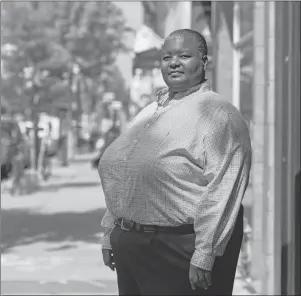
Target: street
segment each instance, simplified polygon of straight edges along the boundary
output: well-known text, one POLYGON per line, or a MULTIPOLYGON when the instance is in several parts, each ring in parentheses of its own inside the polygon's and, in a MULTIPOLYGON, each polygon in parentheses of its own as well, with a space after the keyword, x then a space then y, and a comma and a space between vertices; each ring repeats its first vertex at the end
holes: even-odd
MULTIPOLYGON (((78 157, 68 168, 62 168, 56 163, 53 168, 53 175, 50 180, 41 186, 40 190, 30 195, 11 196, 5 192, 1 194, 1 295, 26 294, 32 295, 37 294, 51 295, 55 294, 82 295, 117 295, 116 273, 103 265, 101 251, 101 237, 103 229, 99 225, 105 210, 105 202, 97 171, 92 169, 89 161, 92 156, 87 155, 78 157)), ((234 294, 245 295, 251 294, 241 277, 237 274, 234 294)))

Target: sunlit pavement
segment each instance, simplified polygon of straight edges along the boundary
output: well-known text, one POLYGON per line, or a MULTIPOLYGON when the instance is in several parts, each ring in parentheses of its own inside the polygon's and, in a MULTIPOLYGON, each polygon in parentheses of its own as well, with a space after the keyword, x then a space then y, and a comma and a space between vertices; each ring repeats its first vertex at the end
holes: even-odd
MULTIPOLYGON (((54 164, 53 171, 54 175, 47 183, 43 184, 40 191, 30 195, 12 197, 6 193, 1 194, 1 295, 25 294, 32 295, 37 294, 52 295, 56 294, 77 295, 112 295, 117 294, 116 274, 103 265, 101 254, 101 237, 102 231, 100 223, 105 207, 104 197, 96 170, 91 169, 89 160, 92 156, 81 156, 66 169, 54 164)), ((251 294, 243 280, 237 275, 234 295, 246 295, 251 294)))

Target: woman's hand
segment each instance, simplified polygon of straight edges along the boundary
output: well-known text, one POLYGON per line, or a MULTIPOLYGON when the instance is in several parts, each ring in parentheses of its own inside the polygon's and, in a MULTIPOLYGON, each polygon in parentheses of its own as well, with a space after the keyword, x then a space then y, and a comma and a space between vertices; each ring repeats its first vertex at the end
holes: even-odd
POLYGON ((115 269, 115 264, 113 255, 112 250, 108 249, 102 249, 103 259, 105 265, 108 266, 113 272, 115 269))
POLYGON ((192 289, 194 290, 198 287, 202 288, 206 290, 210 287, 212 283, 211 280, 211 272, 199 268, 192 265, 190 265, 189 275, 189 279, 191 284, 192 289))

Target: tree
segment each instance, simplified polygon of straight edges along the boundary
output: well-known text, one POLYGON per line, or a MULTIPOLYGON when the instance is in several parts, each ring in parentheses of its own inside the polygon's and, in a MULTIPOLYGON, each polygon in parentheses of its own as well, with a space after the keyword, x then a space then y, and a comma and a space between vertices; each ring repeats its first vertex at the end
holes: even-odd
POLYGON ((60 9, 56 10, 62 14, 56 16, 56 27, 59 28, 61 42, 71 55, 73 64, 76 68, 76 73, 70 73, 70 85, 76 85, 75 89, 81 89, 88 93, 86 97, 90 98, 90 102, 81 102, 78 100, 77 105, 89 105, 92 111, 94 110, 96 97, 98 96, 98 91, 99 85, 103 84, 105 77, 109 74, 108 67, 113 65, 118 52, 127 50, 123 41, 123 35, 127 29, 122 12, 112 2, 57 2, 56 5, 60 9))
POLYGON ((85 84, 85 91, 95 96, 95 85, 101 83, 105 68, 113 64, 119 50, 126 50, 123 41, 123 34, 126 29, 121 11, 111 2, 69 2, 1 2, 1 29, 2 37, 1 41, 3 72, 1 79, 6 86, 6 96, 9 101, 21 101, 20 110, 24 110, 24 106, 32 111, 32 118, 36 127, 37 113, 42 109, 47 109, 54 105, 64 107, 70 111, 74 101, 78 96, 76 85, 85 84))
POLYGON ((6 47, 8 49, 2 51, 2 55, 3 69, 6 75, 1 79, 6 81, 6 84, 17 90, 21 99, 30 96, 28 108, 34 108, 44 96, 42 96, 49 87, 49 83, 57 83, 60 79, 59 75, 55 80, 49 78, 49 72, 46 68, 51 64, 51 68, 58 72, 67 67, 70 63, 70 55, 57 41, 57 32, 51 25, 51 6, 49 2, 36 7, 27 2, 1 2, 2 10, 2 49, 6 47), (56 59, 56 63, 52 62, 56 59))
POLYGON ((17 82, 18 88, 27 94, 30 88, 35 95, 38 90, 51 90, 50 83, 56 84, 68 80, 70 89, 73 84, 75 75, 80 76, 83 80, 87 79, 100 80, 105 67, 114 63, 116 55, 120 50, 126 50, 122 37, 125 30, 124 19, 120 10, 116 8, 114 4, 109 2, 1 2, 2 34, 1 47, 9 45, 12 49, 7 51, 2 57, 4 70, 7 74, 5 79, 10 81, 11 86, 17 82), (75 64, 78 69, 77 73, 73 72, 75 64))

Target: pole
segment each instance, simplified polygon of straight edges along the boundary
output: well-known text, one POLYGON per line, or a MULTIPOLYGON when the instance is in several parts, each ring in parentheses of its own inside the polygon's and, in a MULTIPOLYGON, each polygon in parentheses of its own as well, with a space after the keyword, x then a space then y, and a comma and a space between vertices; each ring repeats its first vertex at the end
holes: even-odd
POLYGON ((39 147, 38 128, 38 109, 37 111, 39 100, 39 94, 35 94, 32 103, 32 121, 33 125, 32 134, 32 140, 31 159, 31 168, 35 173, 37 170, 37 160, 39 151, 39 147))
POLYGON ((213 91, 217 91, 217 72, 218 56, 217 52, 218 50, 217 31, 217 7, 218 3, 216 1, 212 1, 211 4, 211 22, 212 42, 212 60, 211 64, 212 70, 212 80, 211 82, 213 91))
MULTIPOLYGON (((240 51, 235 49, 233 46, 233 99, 232 103, 239 111, 240 107, 240 51)), ((235 1, 234 5, 233 10, 233 40, 234 46, 240 39, 240 18, 239 3, 235 1)))
POLYGON ((29 188, 30 192, 34 192, 39 186, 39 181, 37 169, 37 165, 38 141, 38 119, 37 108, 37 104, 39 100, 39 95, 35 95, 31 103, 31 119, 33 124, 31 132, 29 133, 30 143, 30 168, 29 172, 30 180, 29 188))

